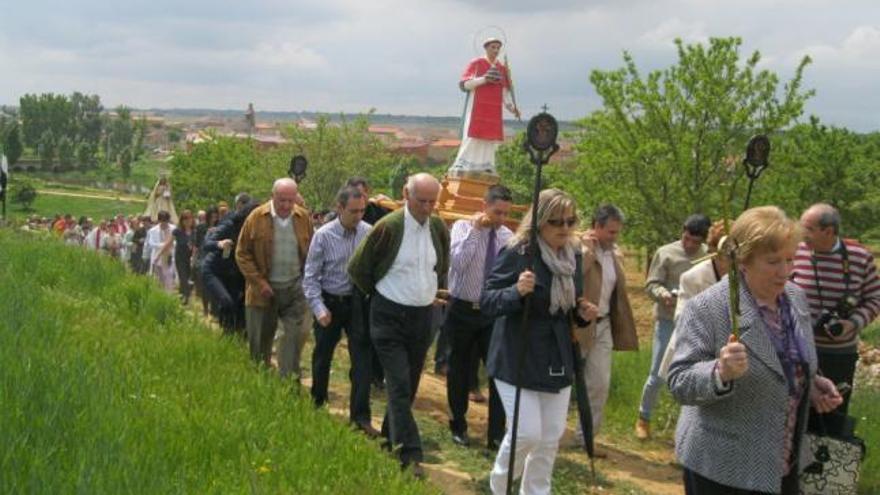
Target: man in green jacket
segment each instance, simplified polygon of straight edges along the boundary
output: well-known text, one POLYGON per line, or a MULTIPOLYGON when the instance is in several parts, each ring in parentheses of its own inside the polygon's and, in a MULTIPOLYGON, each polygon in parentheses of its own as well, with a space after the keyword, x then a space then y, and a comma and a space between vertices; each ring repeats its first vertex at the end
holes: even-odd
POLYGON ((397 449, 403 467, 411 467, 416 476, 423 477, 421 441, 411 408, 416 394, 431 336, 430 327, 432 305, 441 303, 437 292, 444 286, 448 268, 449 236, 443 220, 432 215, 440 190, 440 184, 432 175, 422 173, 410 176, 404 189, 405 206, 381 219, 359 246, 349 264, 348 271, 354 284, 370 298, 370 333, 385 374, 388 405, 382 429, 392 448, 397 449))

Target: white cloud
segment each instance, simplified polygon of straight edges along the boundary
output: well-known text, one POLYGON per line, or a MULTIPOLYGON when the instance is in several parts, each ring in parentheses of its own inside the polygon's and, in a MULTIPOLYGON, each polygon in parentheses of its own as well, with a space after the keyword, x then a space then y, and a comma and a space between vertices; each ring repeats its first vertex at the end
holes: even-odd
POLYGON ((675 39, 679 38, 686 43, 706 43, 709 39, 704 23, 700 21, 693 21, 687 22, 675 17, 673 17, 664 21, 649 31, 641 35, 637 40, 637 46, 648 49, 670 49, 673 45, 675 39))

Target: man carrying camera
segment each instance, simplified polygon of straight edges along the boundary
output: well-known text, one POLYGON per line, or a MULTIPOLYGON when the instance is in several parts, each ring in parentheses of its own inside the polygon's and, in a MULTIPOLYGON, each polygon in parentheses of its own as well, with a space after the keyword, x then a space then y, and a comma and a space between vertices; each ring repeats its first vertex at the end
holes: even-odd
POLYGON ((820 371, 837 385, 844 397, 844 401, 836 413, 846 415, 851 394, 845 390, 852 388, 855 366, 858 359, 859 332, 880 314, 880 285, 873 256, 867 249, 856 241, 839 237, 840 217, 839 212, 829 204, 819 203, 811 206, 801 216, 804 240, 799 246, 795 258, 792 280, 805 291, 810 305, 813 328, 820 371))

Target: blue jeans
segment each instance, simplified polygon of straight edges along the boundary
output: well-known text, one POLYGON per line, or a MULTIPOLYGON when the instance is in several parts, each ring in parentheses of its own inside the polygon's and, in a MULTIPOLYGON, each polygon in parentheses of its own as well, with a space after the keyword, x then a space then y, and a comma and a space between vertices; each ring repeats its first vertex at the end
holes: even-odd
POLYGON ((653 337, 651 370, 643 389, 639 412, 639 417, 649 422, 652 409, 656 403, 660 389, 665 382, 659 375, 659 370, 662 359, 674 328, 673 320, 657 319, 656 322, 653 337))

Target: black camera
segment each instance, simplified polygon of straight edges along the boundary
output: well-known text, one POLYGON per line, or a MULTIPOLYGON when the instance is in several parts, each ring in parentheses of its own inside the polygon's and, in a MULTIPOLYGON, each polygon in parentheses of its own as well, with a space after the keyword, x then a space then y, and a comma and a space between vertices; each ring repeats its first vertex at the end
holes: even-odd
POLYGON ((833 309, 823 309, 813 328, 814 333, 823 332, 833 337, 839 337, 843 332, 843 326, 841 320, 847 319, 852 315, 858 302, 857 298, 850 294, 846 294, 840 298, 833 309))

